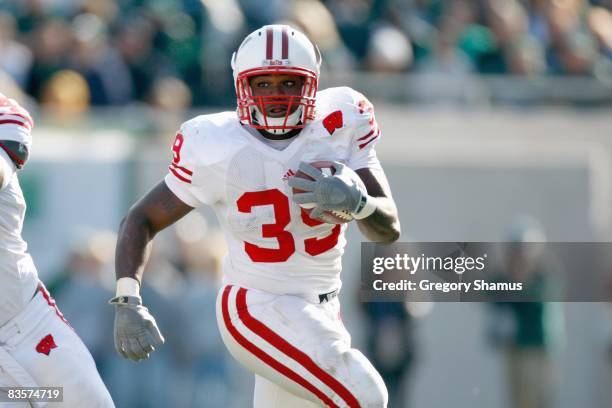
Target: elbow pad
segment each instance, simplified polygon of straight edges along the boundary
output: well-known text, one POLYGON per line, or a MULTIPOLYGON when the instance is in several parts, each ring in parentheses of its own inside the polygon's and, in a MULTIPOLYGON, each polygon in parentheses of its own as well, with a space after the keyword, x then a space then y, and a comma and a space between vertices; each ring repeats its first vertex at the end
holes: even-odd
POLYGON ((15 165, 17 169, 21 169, 27 161, 29 156, 29 151, 26 145, 22 143, 16 141, 4 140, 0 140, 0 148, 3 149, 15 165))

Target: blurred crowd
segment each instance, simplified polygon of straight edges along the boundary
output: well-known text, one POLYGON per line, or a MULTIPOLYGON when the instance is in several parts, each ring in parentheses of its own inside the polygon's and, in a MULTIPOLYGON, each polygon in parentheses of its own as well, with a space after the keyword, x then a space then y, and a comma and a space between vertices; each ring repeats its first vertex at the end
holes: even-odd
POLYGON ((192 105, 233 106, 233 86, 229 61, 231 53, 247 33, 265 24, 283 21, 302 30, 320 47, 324 60, 324 72, 350 71, 436 73, 452 76, 473 73, 525 76, 558 75, 589 76, 612 82, 612 0, 223 0, 0 0, 0 83, 10 83, 46 106, 58 105, 84 109, 90 106, 118 106, 140 103, 163 109, 180 109, 192 105))

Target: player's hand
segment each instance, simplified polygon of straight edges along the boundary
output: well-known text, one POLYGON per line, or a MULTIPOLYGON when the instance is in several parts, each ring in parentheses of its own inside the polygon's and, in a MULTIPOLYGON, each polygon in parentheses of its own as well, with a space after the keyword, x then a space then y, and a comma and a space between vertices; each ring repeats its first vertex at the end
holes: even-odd
POLYGON ((146 307, 142 306, 140 298, 135 296, 120 296, 110 300, 109 303, 115 306, 114 337, 116 351, 124 357, 134 361, 137 361, 148 358, 150 353, 155 350, 155 346, 159 346, 164 343, 164 339, 160 332, 153 316, 151 315, 146 307))
POLYGON ((313 218, 319 218, 326 211, 345 211, 353 214, 359 207, 363 197, 367 196, 367 193, 357 174, 350 168, 339 162, 332 162, 335 172, 333 176, 326 176, 319 170, 306 162, 301 162, 298 169, 314 179, 313 181, 293 176, 288 179, 288 183, 291 187, 306 191, 302 193, 293 194, 293 201, 299 204, 316 204, 309 215, 313 218))

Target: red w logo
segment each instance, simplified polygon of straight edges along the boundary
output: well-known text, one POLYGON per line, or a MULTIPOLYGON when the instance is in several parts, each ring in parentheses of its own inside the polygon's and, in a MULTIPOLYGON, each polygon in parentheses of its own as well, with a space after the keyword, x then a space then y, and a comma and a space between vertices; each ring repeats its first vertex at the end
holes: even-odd
POLYGON ((329 115, 323 120, 323 124, 327 131, 332 135, 336 129, 340 129, 343 125, 343 120, 342 111, 338 110, 329 115))
POLYGON ((49 355, 51 349, 57 348, 57 346, 51 334, 49 334, 43 338, 38 344, 36 347, 36 351, 42 354, 49 355))

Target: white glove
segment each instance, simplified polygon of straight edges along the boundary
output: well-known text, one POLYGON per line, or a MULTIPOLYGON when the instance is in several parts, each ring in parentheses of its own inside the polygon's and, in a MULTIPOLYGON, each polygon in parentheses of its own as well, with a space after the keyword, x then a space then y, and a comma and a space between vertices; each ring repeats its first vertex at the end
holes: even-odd
POLYGON ((299 204, 315 204, 310 214, 311 218, 319 218, 326 211, 343 211, 351 214, 357 219, 362 219, 373 213, 376 208, 371 198, 367 193, 365 186, 357 174, 347 166, 339 162, 331 162, 336 172, 331 176, 326 176, 320 170, 305 162, 300 162, 299 170, 312 177, 314 181, 293 176, 288 179, 289 186, 306 192, 293 195, 293 201, 299 204))
POLYGON ((164 338, 163 338, 153 316, 149 313, 148 309, 142 305, 140 297, 134 296, 119 296, 110 300, 109 303, 115 306, 115 313, 114 331, 115 347, 119 354, 126 358, 135 361, 148 358, 150 352, 154 351, 156 346, 164 344, 164 338))

